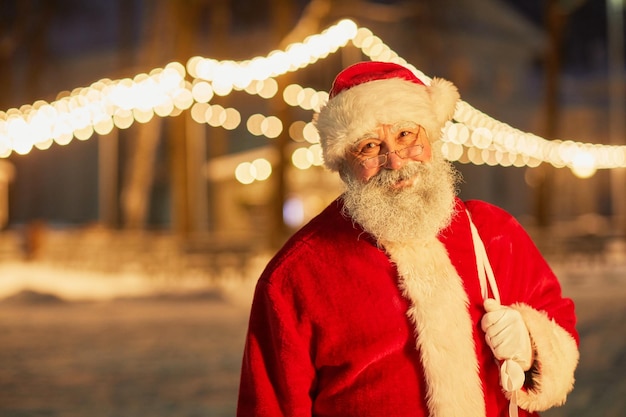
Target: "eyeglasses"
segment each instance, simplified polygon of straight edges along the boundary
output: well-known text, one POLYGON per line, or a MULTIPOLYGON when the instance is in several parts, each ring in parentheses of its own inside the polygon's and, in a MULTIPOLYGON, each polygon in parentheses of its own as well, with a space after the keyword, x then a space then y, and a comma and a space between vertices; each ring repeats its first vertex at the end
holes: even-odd
POLYGON ((367 169, 372 169, 380 167, 386 164, 388 159, 389 154, 394 153, 401 158, 404 159, 410 158, 418 156, 422 154, 424 149, 424 145, 420 144, 416 144, 405 148, 389 152, 365 159, 360 162, 363 167, 367 169))

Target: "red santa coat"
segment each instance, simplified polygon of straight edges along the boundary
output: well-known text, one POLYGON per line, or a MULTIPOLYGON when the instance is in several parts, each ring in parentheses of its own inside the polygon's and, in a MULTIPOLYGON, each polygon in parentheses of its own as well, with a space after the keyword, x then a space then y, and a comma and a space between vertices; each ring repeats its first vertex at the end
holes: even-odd
POLYGON ((485 245, 498 285, 502 304, 512 306, 520 311, 531 335, 535 361, 524 388, 516 394, 521 416, 536 415, 535 411, 562 404, 573 385, 573 375, 578 359, 574 306, 571 300, 563 298, 558 281, 521 226, 507 213, 484 202, 457 202, 456 213, 450 226, 440 234, 438 241, 421 248, 408 248, 404 245, 380 247, 373 238, 342 214, 342 204, 339 198, 292 237, 270 262, 258 282, 252 306, 242 368, 237 416, 241 417, 264 416, 329 416, 354 417, 434 416, 505 416, 509 402, 499 384, 499 370, 479 324, 484 313, 468 216, 464 211, 467 207, 485 245))

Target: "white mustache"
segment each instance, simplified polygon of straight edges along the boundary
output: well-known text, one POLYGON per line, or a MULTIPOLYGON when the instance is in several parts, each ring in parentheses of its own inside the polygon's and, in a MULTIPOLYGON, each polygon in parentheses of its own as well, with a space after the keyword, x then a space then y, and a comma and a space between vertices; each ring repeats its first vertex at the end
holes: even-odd
POLYGON ((424 172, 427 168, 422 162, 413 161, 407 164, 399 170, 391 170, 383 169, 369 179, 368 185, 379 187, 390 187, 396 184, 400 181, 412 178, 419 174, 424 172))

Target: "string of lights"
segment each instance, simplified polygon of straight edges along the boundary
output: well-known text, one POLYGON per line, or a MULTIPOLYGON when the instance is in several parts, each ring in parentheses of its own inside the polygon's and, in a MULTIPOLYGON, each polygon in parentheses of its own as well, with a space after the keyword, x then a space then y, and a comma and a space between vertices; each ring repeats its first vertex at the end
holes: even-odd
MULTIPOLYGON (((288 72, 295 72, 329 56, 350 42, 372 60, 394 62, 408 67, 427 85, 431 79, 399 56, 367 28, 359 27, 351 20, 343 20, 299 43, 293 43, 283 50, 272 51, 266 56, 243 61, 219 61, 211 58, 193 57, 185 65, 175 62, 134 77, 118 80, 103 79, 89 86, 62 93, 52 102, 39 101, 0 113, 0 157, 5 158, 13 153, 28 154, 33 148, 44 150, 55 144, 67 145, 74 139, 87 140, 95 134, 106 135, 114 129, 126 129, 135 123, 146 123, 154 117, 176 116, 187 109, 195 122, 232 130, 243 124, 240 110, 209 103, 216 96, 226 96, 236 91, 242 91, 268 100, 279 93, 276 78, 288 72)), ((547 140, 536 135, 518 130, 479 111, 464 101, 459 101, 453 120, 445 126, 440 145, 446 159, 466 163, 522 167, 534 167, 546 162, 558 168, 569 167, 580 178, 592 176, 598 169, 626 168, 626 146, 605 145, 562 140, 547 140)), ((290 159, 300 170, 322 165, 322 154, 317 132, 311 122, 299 120, 288 126, 288 133, 297 146, 290 159)), ((328 101, 328 93, 292 83, 282 91, 282 98, 288 105, 316 112, 328 101)), ((285 128, 280 118, 253 113, 244 123, 250 135, 273 139, 279 136, 285 128)), ((267 179, 271 174, 271 163, 261 158, 240 164, 233 173, 239 182, 246 184, 267 179)))

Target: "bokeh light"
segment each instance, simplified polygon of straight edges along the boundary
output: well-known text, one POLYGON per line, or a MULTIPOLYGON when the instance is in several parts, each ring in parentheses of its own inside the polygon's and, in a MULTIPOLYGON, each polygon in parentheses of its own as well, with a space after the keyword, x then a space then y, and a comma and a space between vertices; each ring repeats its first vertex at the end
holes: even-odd
MULTIPOLYGON (((58 92, 55 102, 39 101, 0 113, 0 157, 7 157, 13 152, 27 155, 33 148, 44 150, 55 144, 68 145, 73 139, 86 140, 95 135, 107 135, 114 129, 127 129, 135 123, 147 123, 155 117, 174 117, 189 109, 193 122, 230 130, 237 129, 242 123, 241 110, 210 103, 217 96, 226 96, 239 91, 265 99, 280 97, 287 105, 318 113, 328 100, 328 93, 293 83, 280 90, 276 78, 288 72, 298 71, 336 52, 350 42, 370 59, 392 62, 404 65, 426 84, 430 83, 429 77, 407 62, 367 28, 359 27, 352 21, 346 19, 299 42, 290 44, 283 50, 274 50, 265 55, 243 61, 223 60, 194 56, 185 63, 171 62, 164 67, 119 80, 102 79, 87 87, 58 92)), ((587 178, 598 170, 626 167, 626 146, 596 145, 571 141, 549 140, 520 131, 477 110, 464 101, 458 101, 453 121, 446 123, 439 145, 446 159, 466 163, 522 167, 535 167, 546 162, 558 168, 569 167, 579 178, 587 178)), ((311 121, 295 120, 288 127, 289 137, 295 142, 311 146, 296 148, 291 157, 293 165, 302 170, 322 164, 322 154, 317 130, 311 121)), ((252 114, 245 119, 245 127, 251 135, 275 139, 284 132, 283 121, 273 115, 252 114)), ((271 176, 271 164, 257 160, 238 165, 234 175, 244 185, 271 176)))

